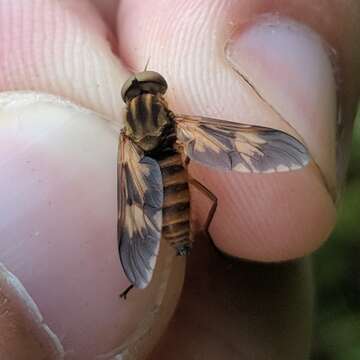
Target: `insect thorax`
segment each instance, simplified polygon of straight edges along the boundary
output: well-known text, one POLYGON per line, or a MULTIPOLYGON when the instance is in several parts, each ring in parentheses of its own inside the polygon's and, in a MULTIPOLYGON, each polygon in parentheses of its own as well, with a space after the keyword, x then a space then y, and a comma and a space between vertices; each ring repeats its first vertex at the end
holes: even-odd
POLYGON ((134 142, 146 152, 152 151, 161 145, 171 133, 174 133, 174 123, 166 106, 166 104, 161 95, 155 95, 147 93, 135 97, 128 102, 125 126, 126 135, 130 137, 134 142))

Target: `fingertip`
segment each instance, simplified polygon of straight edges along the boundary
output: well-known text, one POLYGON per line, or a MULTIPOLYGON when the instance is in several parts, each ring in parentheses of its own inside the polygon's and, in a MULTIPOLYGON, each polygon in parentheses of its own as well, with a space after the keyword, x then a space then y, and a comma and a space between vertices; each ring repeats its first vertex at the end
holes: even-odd
POLYGON ((16 93, 12 92, 0 95, 0 165, 1 169, 0 188, 1 208, 0 237, 1 261, 20 279, 38 306, 46 322, 61 340, 66 352, 70 352, 79 358, 90 358, 94 355, 105 358, 112 358, 131 345, 135 347, 138 340, 146 335, 147 350, 161 335, 160 331, 152 333, 151 326, 158 326, 163 331, 176 305, 182 284, 181 279, 184 273, 184 259, 173 260, 173 249, 166 247, 160 251, 154 276, 149 286, 145 289, 134 290, 125 302, 118 296, 128 285, 128 280, 122 270, 119 259, 116 229, 117 219, 117 180, 116 171, 118 143, 118 134, 99 114, 77 106, 56 96, 31 92, 16 93), (114 349, 115 355, 106 357, 114 349))
MULTIPOLYGON (((125 0, 120 7, 119 30, 120 48, 125 49, 127 61, 135 68, 140 69, 143 61, 151 55, 151 66, 164 74, 169 82, 168 99, 174 112, 214 117, 231 121, 265 126, 282 130, 300 139, 310 151, 313 165, 299 171, 269 175, 225 174, 193 165, 192 171, 195 178, 206 185, 219 199, 218 207, 210 231, 216 244, 225 251, 239 257, 263 261, 282 261, 304 256, 317 248, 324 242, 334 225, 336 213, 334 203, 336 196, 336 130, 337 112, 336 83, 329 49, 319 35, 305 26, 280 15, 271 18, 259 16, 260 10, 253 4, 246 7, 244 3, 204 2, 200 6, 186 7, 187 2, 179 0, 171 7, 135 2, 134 6, 125 0), (140 32, 130 25, 135 18, 142 20, 140 32), (153 5, 152 19, 145 15, 153 5), (245 78, 254 86, 248 86, 245 78)), ((192 203, 202 218, 206 217, 206 208, 199 195, 194 197, 192 203)))
MULTIPOLYGON (((312 166, 294 172, 259 175, 232 173, 220 173, 194 164, 191 168, 192 175, 218 197, 218 207, 209 230, 214 243, 224 252, 232 256, 255 261, 270 262, 286 261, 302 257, 309 254, 318 248, 327 238, 335 224, 336 216, 336 210, 333 202, 316 167, 312 166)), ((197 223, 204 224, 210 204, 202 195, 193 190, 192 201, 195 216, 201 219, 197 223)))
POLYGON ((37 0, 32 1, 17 0, 1 3, 0 8, 1 57, 0 89, 4 91, 15 90, 37 90, 63 96, 79 104, 116 119, 120 118, 122 102, 120 92, 120 85, 126 78, 127 72, 113 52, 109 37, 110 31, 94 7, 87 1, 63 1, 37 0))

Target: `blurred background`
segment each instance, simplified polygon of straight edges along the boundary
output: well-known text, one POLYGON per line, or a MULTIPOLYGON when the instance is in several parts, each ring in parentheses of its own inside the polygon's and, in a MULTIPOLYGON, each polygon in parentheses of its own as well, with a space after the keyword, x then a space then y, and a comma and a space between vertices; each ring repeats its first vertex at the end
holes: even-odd
POLYGON ((314 345, 312 360, 360 360, 360 354, 360 116, 358 111, 355 127, 350 167, 349 168, 347 185, 339 209, 337 226, 330 239, 314 256, 314 268, 316 291, 316 299, 314 345))

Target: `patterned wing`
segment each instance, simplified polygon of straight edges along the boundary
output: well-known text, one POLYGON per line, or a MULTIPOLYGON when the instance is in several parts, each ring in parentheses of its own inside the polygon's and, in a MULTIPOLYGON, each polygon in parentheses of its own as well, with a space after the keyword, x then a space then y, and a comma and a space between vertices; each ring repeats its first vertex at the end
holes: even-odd
POLYGON ((142 288, 146 287, 151 280, 159 249, 161 235, 162 221, 163 188, 160 168, 157 162, 153 159, 144 155, 142 151, 129 139, 124 134, 120 134, 118 165, 118 207, 119 211, 118 226, 119 252, 122 265, 129 280, 135 287, 142 288))
POLYGON ((265 173, 287 171, 295 170, 304 167, 309 161, 309 155, 304 145, 293 137, 281 131, 265 127, 248 125, 230 122, 222 120, 201 117, 177 116, 176 119, 178 140, 183 145, 185 154, 191 159, 199 162, 208 166, 224 170, 230 170, 242 172, 265 173))

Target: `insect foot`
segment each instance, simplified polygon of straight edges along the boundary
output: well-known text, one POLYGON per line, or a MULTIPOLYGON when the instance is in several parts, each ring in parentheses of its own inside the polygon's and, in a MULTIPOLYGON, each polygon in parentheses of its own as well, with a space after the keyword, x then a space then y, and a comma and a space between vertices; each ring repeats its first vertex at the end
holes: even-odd
POLYGON ((119 297, 124 299, 125 301, 127 297, 127 295, 134 286, 132 285, 131 285, 123 291, 119 296, 119 297))
POLYGON ((177 248, 177 256, 184 256, 188 255, 191 251, 191 248, 193 248, 189 245, 183 245, 178 247, 177 248))

